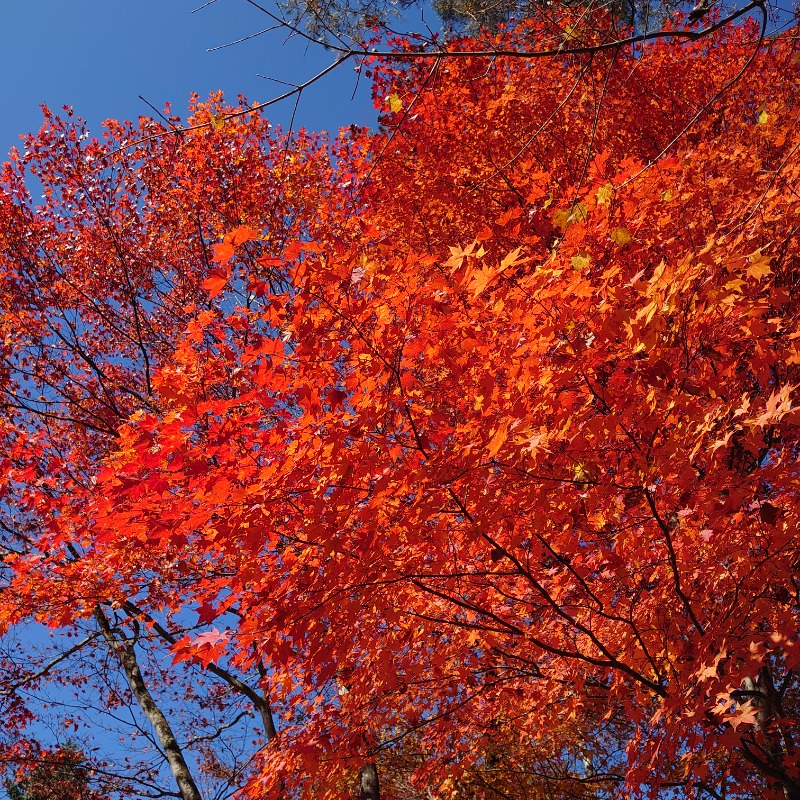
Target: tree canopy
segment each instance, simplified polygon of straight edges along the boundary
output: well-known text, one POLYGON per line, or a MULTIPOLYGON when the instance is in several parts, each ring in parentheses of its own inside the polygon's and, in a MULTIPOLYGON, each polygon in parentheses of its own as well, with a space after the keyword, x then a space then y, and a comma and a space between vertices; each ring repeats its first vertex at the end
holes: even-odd
POLYGON ((5 788, 10 800, 106 800, 106 796, 92 789, 92 768, 82 753, 68 743, 52 751, 34 750, 29 749, 26 755, 28 760, 20 759, 14 776, 5 780, 5 788))
MULTIPOLYGON (((795 35, 764 41, 750 22, 696 42, 669 41, 536 59, 495 56, 373 61, 381 130, 352 128, 332 137, 277 131, 262 117, 214 99, 196 104, 187 131, 147 121, 110 123, 101 140, 86 135, 79 120, 46 114, 43 128, 4 166, 0 186, 0 291, 3 589, 0 599, 4 712, 15 729, 2 732, 0 753, 13 760, 22 730, 41 717, 36 691, 54 682, 71 688, 118 725, 127 707, 147 746, 103 765, 140 796, 221 797, 241 787, 246 798, 378 797, 401 799, 654 796, 800 798, 798 647, 798 384, 798 54, 795 35), (13 631, 36 623, 58 632, 50 653, 27 652, 13 631), (33 177, 45 188, 37 206, 26 186, 33 177)), ((496 35, 494 47, 552 51, 565 36, 540 19, 496 35)), ((569 39, 590 45, 613 20, 576 18, 569 39)), ((78 704, 61 723, 90 738, 93 717, 78 704)))
MULTIPOLYGON (((357 44, 375 32, 386 33, 422 24, 434 42, 441 33, 447 38, 466 33, 477 35, 483 32, 493 32, 531 19, 553 23, 562 18, 574 17, 576 8, 587 15, 610 14, 617 24, 606 33, 616 37, 622 36, 625 29, 657 31, 672 14, 686 5, 675 0, 594 0, 587 3, 576 3, 570 0, 432 0, 430 5, 442 29, 432 31, 425 17, 426 6, 418 0, 283 0, 279 5, 282 15, 272 17, 321 42, 357 44)), ((699 0, 693 11, 693 18, 701 19, 714 4, 708 0, 699 0)), ((262 5, 252 4, 272 16, 262 5)), ((435 29, 437 22, 429 20, 435 29)))

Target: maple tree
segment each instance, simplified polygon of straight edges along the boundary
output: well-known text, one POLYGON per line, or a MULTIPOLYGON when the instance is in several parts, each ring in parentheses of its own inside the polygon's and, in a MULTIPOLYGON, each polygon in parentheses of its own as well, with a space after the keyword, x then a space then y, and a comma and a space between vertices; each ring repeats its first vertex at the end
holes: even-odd
MULTIPOLYGON (((686 45, 672 41, 544 59, 375 60, 375 94, 383 116, 380 133, 353 128, 332 139, 280 132, 215 98, 194 108, 193 129, 174 134, 149 120, 109 126, 103 142, 85 138, 80 122, 47 115, 43 129, 4 168, 0 198, 0 325, 6 386, 2 403, 4 584, 0 614, 6 632, 33 621, 63 632, 57 652, 24 661, 15 643, 3 653, 7 715, 22 727, 39 713, 21 690, 58 680, 81 691, 88 672, 73 655, 91 653, 101 679, 92 696, 108 712, 136 700, 151 721, 183 800, 238 788, 250 797, 377 797, 403 798, 654 795, 670 790, 714 797, 800 797, 796 526, 798 309, 797 303, 798 57, 792 35, 765 42, 748 23, 686 45), (228 764, 221 745, 249 714, 261 720, 228 764), (35 208, 24 185, 29 173, 45 187, 45 202, 35 208)), ((550 49, 564 34, 533 21, 494 42, 550 49)), ((162 786, 160 768, 141 757, 139 793, 162 786)))
POLYGON ((26 768, 20 768, 14 778, 6 780, 5 787, 10 800, 62 800, 67 797, 71 800, 105 800, 106 796, 92 787, 92 773, 91 766, 80 751, 68 744, 51 752, 38 750, 28 754, 29 762, 26 768))
MULTIPOLYGON (((56 549, 62 505, 79 501, 113 446, 118 425, 137 409, 158 407, 152 389, 152 372, 170 353, 192 313, 186 306, 206 293, 199 284, 211 270, 212 244, 248 208, 257 208, 260 221, 284 215, 285 229, 274 228, 277 240, 293 231, 291 219, 303 220, 315 199, 312 189, 293 198, 273 192, 280 183, 271 161, 284 159, 279 149, 270 154, 267 121, 253 121, 225 146, 199 139, 186 149, 175 141, 154 140, 135 151, 119 151, 105 170, 96 163, 108 150, 152 132, 150 122, 111 126, 105 143, 87 139, 82 122, 58 119, 47 111, 41 132, 27 141, 27 151, 4 166, 2 203, 3 315, 2 323, 4 386, 2 421, 4 443, 2 501, 4 592, 3 627, 44 624, 62 632, 42 646, 36 634, 34 648, 12 633, 2 656, 4 710, 8 719, 6 759, 19 759, 20 728, 60 704, 35 693, 53 684, 74 687, 77 707, 100 709, 100 729, 119 721, 131 763, 117 765, 123 786, 132 777, 144 796, 161 791, 160 756, 153 754, 149 727, 118 712, 135 701, 158 731, 154 745, 170 755, 170 769, 185 785, 185 796, 200 796, 185 753, 187 743, 207 787, 237 785, 246 771, 252 736, 265 740, 274 734, 268 702, 257 688, 258 670, 248 677, 207 661, 204 677, 182 663, 169 670, 173 646, 187 628, 200 633, 209 621, 206 610, 174 622, 158 602, 143 609, 135 603, 143 586, 152 600, 159 584, 156 573, 127 574, 133 585, 122 603, 109 606, 113 593, 94 578, 85 586, 70 571, 85 557, 86 541, 78 536, 56 549), (260 173, 263 179, 226 200, 242 169, 260 173), (35 209, 25 184, 28 175, 45 187, 45 204, 35 209), (225 749, 212 747, 225 734, 225 749)), ((320 147, 309 136, 306 167, 295 159, 294 173, 322 174, 331 167, 316 154, 320 147)), ((59 721, 77 733, 98 722, 69 710, 59 721)))

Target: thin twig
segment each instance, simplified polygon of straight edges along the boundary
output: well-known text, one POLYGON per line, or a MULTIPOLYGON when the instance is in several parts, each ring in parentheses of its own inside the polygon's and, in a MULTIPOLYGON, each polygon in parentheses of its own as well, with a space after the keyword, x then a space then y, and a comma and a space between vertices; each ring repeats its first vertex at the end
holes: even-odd
MULTIPOLYGON (((755 57, 766 33, 767 17, 763 0, 752 0, 745 6, 706 28, 699 31, 679 30, 666 30, 641 34, 600 44, 532 51, 522 50, 480 50, 450 51, 444 50, 388 51, 360 48, 350 48, 324 42, 304 32, 287 21, 273 14, 252 0, 246 1, 258 8, 288 30, 292 36, 297 35, 314 44, 326 47, 340 55, 334 62, 295 88, 267 101, 221 116, 222 122, 257 112, 298 94, 351 58, 380 59, 394 61, 439 60, 447 58, 507 58, 530 59, 597 53, 647 41, 661 39, 676 39, 694 42, 726 26, 757 8, 762 12, 762 29, 753 55, 735 78, 723 87, 707 106, 703 107, 687 126, 693 124, 711 104, 738 80, 755 57)), ((106 158, 121 151, 173 133, 178 131, 161 131, 123 146, 100 157, 106 158)), ((213 125, 211 121, 179 129, 181 133, 208 128, 213 125)), ((668 151, 679 136, 664 149, 668 151)))

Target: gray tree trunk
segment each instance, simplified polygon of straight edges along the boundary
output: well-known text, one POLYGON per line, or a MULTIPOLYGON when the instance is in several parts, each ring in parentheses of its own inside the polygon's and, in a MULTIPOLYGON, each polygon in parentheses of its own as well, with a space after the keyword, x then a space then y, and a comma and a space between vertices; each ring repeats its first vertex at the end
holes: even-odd
POLYGON ((369 763, 362 768, 360 776, 361 782, 361 800, 380 800, 379 784, 377 767, 375 763, 369 763))
POLYGON ((117 658, 124 672, 132 693, 153 727, 159 742, 165 754, 180 794, 181 800, 203 800, 195 783, 177 740, 166 717, 157 704, 148 689, 141 672, 133 645, 115 634, 102 609, 98 606, 94 611, 94 616, 111 651, 117 658))

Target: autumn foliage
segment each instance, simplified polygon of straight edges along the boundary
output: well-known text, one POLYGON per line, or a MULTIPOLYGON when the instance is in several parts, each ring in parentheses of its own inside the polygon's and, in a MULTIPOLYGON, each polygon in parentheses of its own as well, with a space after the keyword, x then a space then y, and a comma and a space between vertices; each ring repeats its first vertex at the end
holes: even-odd
MULTIPOLYGON (((4 581, 0 610, 6 631, 33 620, 64 630, 98 624, 98 608, 126 641, 151 653, 153 686, 222 668, 246 677, 267 700, 277 734, 259 733, 251 762, 227 779, 248 797, 351 797, 363 764, 376 762, 384 798, 657 796, 800 798, 798 644, 798 365, 800 361, 798 56, 791 35, 759 45, 756 27, 745 24, 692 44, 650 42, 641 48, 535 60, 474 58, 373 64, 382 130, 346 129, 334 138, 276 132, 258 115, 234 116, 205 130, 159 136, 153 121, 110 125, 103 140, 82 139, 80 123, 47 115, 44 127, 4 168, 0 201, 0 331, 6 387, 2 406, 4 581), (45 187, 44 202, 36 208, 23 183, 30 174, 45 187)), ((35 713, 14 689, 2 697, 21 726, 35 713)), ((230 114, 218 98, 194 108, 194 123, 230 114)), ((8 653, 1 662, 9 687, 27 679, 8 653)), ((223 779, 218 755, 205 754, 208 781, 223 779)), ((520 35, 548 45, 555 34, 532 25, 520 35)), ((230 700, 213 694, 196 702, 210 715, 230 700)), ((80 663, 59 679, 80 682, 80 663)))

